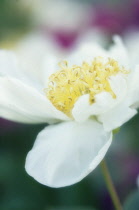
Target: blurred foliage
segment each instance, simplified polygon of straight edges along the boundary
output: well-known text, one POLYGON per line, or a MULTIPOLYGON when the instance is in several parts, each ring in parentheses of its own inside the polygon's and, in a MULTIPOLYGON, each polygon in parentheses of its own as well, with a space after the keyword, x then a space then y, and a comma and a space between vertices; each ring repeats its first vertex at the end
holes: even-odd
POLYGON ((70 208, 69 206, 69 208, 65 206, 66 207, 54 208, 49 208, 49 210, 97 210, 93 208, 83 207, 79 206, 81 207, 72 207, 70 208))
POLYGON ((124 210, 138 210, 139 208, 139 190, 137 191, 136 191, 130 194, 127 199, 124 205, 124 210))
MULTIPOLYGON (((85 3, 87 2, 95 4, 103 4, 104 2, 104 0, 75 0, 77 1, 85 3)), ((105 4, 109 4, 113 5, 114 4, 118 4, 122 2, 119 0, 111 0, 113 1, 109 0, 105 0, 105 4)), ((123 2, 127 2, 130 0, 123 0, 123 2)))
POLYGON ((20 0, 0 0, 0 41, 3 40, 12 40, 17 38, 22 34, 26 32, 30 29, 32 24, 30 12, 29 14, 29 8, 23 6, 23 4, 21 4, 20 0))

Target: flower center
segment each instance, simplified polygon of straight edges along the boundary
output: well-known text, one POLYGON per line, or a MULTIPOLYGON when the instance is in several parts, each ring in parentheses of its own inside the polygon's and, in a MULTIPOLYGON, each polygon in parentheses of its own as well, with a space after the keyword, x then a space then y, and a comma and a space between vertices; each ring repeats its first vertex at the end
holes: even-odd
POLYGON ((59 65, 61 69, 56 72, 49 77, 49 79, 48 88, 44 91, 46 91, 46 95, 47 97, 57 109, 65 113, 66 115, 71 116, 71 111, 74 106, 75 103, 80 96, 87 94, 91 95, 90 96, 89 102, 91 104, 95 102, 95 95, 103 91, 107 91, 111 94, 113 98, 117 98, 112 90, 108 80, 110 76, 115 75, 118 73, 126 73, 126 70, 122 67, 119 66, 118 62, 111 58, 107 58, 109 59, 105 60, 101 57, 96 57, 90 64, 86 62, 83 62, 81 66, 75 65, 71 67, 68 66, 68 62, 66 61, 61 62, 59 65))

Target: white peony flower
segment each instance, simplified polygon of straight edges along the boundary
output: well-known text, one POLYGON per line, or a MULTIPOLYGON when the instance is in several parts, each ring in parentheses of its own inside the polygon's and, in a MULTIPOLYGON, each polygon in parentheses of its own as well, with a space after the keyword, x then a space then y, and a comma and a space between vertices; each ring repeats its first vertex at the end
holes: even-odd
POLYGON ((30 71, 30 78, 27 73, 20 65, 17 60, 15 55, 10 52, 0 51, 0 85, 1 89, 0 98, 0 116, 14 121, 28 123, 40 123, 45 122, 51 124, 39 133, 32 149, 27 155, 25 167, 28 174, 41 183, 53 187, 61 187, 73 184, 79 181, 89 174, 90 172, 94 170, 104 157, 112 141, 112 131, 127 121, 137 113, 136 109, 139 101, 139 81, 138 77, 139 73, 139 66, 131 68, 128 56, 126 51, 119 37, 115 37, 115 44, 109 50, 105 50, 95 43, 88 43, 81 46, 69 56, 61 61, 53 54, 49 52, 46 57, 41 69, 34 68, 34 72, 30 71))

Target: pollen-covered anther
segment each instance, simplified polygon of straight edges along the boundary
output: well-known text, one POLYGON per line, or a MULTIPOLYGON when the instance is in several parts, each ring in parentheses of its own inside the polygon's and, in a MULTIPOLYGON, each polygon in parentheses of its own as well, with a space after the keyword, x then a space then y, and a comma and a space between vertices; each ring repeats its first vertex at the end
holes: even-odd
POLYGON ((71 116, 71 111, 75 103, 79 97, 83 95, 88 94, 90 95, 90 104, 94 103, 95 101, 95 95, 101 92, 105 91, 109 92, 112 96, 114 98, 116 97, 110 86, 109 81, 109 77, 117 74, 118 73, 127 74, 128 72, 122 67, 118 64, 118 62, 111 58, 105 59, 105 60, 101 57, 96 57, 90 64, 86 62, 83 62, 81 66, 75 65, 69 67, 67 61, 62 61, 64 62, 59 63, 60 69, 49 77, 49 82, 48 87, 45 91, 47 97, 57 109, 63 112, 69 116, 71 116))

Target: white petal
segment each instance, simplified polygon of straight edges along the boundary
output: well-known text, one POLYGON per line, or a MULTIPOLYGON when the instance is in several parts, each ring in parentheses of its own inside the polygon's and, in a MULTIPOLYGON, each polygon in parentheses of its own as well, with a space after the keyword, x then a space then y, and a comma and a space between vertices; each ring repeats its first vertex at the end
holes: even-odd
POLYGON ((39 89, 43 87, 43 83, 44 77, 43 73, 44 69, 43 68, 43 64, 45 57, 51 55, 50 51, 53 49, 52 42, 48 37, 44 37, 38 33, 34 34, 36 35, 29 34, 31 35, 26 36, 23 40, 19 42, 15 49, 14 49, 16 54, 18 58, 19 66, 20 64, 20 70, 22 67, 22 70, 29 80, 31 85, 32 84, 35 88, 35 86, 39 89))
POLYGON ((131 66, 132 67, 134 68, 137 63, 138 63, 139 59, 139 34, 138 30, 131 30, 127 31, 124 35, 124 41, 129 53, 131 66))
POLYGON ((123 100, 123 99, 126 95, 128 91, 127 84, 126 80, 123 75, 119 74, 118 74, 114 76, 111 76, 109 79, 109 81, 110 85, 113 92, 115 93, 117 101, 119 101, 123 100))
POLYGON ((17 59, 14 53, 10 51, 0 50, 0 76, 10 76, 14 77, 19 78, 19 72, 17 66, 17 59))
MULTIPOLYGON (((0 116, 9 119, 19 122, 21 117, 16 117, 20 115, 25 117, 20 121, 22 122, 28 122, 30 118, 32 123, 45 122, 51 122, 56 119, 64 120, 68 120, 68 117, 64 114, 56 109, 45 96, 45 94, 41 95, 38 91, 31 87, 23 83, 16 79, 1 77, 0 80, 0 90, 1 88, 0 97, 0 108, 1 108, 0 112, 0 116)), ((43 94, 43 89, 42 92, 43 94)))
MULTIPOLYGON (((14 52, 10 51, 0 50, 0 76, 2 77, 6 76, 8 77, 12 77, 18 79, 27 84, 32 85, 37 88, 40 89, 40 85, 42 88, 42 86, 39 82, 39 80, 34 81, 34 77, 31 77, 30 74, 29 68, 26 70, 29 70, 25 73, 23 69, 23 65, 22 67, 21 65, 19 69, 18 57, 14 52)), ((25 58, 24 63, 25 63, 29 65, 29 64, 25 58)))
POLYGON ((13 121, 21 123, 30 123, 32 124, 37 121, 39 123, 39 122, 41 123, 42 121, 43 120, 38 118, 36 121, 36 118, 35 117, 28 114, 29 113, 24 110, 20 108, 16 107, 9 106, 7 105, 8 106, 4 105, 6 106, 0 104, 0 117, 13 121))
POLYGON ((71 54, 71 56, 69 56, 67 60, 68 60, 70 65, 81 65, 83 61, 89 62, 90 63, 94 58, 98 56, 103 56, 101 57, 106 58, 110 57, 113 58, 118 61, 119 64, 127 68, 128 70, 129 66, 129 60, 127 51, 123 44, 121 38, 117 36, 115 36, 114 39, 115 44, 108 50, 106 50, 103 48, 98 44, 94 42, 88 42, 84 43, 77 48, 75 53, 71 54))
POLYGON ((41 83, 42 71, 42 65, 44 58, 46 55, 49 56, 49 50, 51 49, 50 45, 52 41, 48 41, 48 37, 45 37, 45 38, 38 33, 34 33, 36 34, 31 34, 27 36, 21 41, 18 44, 15 49, 15 51, 19 60, 19 62, 22 67, 24 72, 29 75, 32 80, 39 80, 41 83))
POLYGON ((92 120, 89 120, 84 123, 80 124, 75 122, 67 122, 47 127, 41 132, 39 134, 32 150, 28 153, 25 167, 28 174, 41 183, 53 187, 61 187, 71 185, 82 180, 86 176, 93 170, 94 170, 104 157, 111 143, 112 139, 112 134, 110 133, 104 132, 102 125, 97 122, 92 120))
POLYGON ((118 61, 118 63, 127 68, 129 68, 129 58, 127 50, 124 45, 120 37, 118 36, 114 36, 114 43, 115 43, 109 50, 109 56, 113 58, 118 61))
POLYGON ((108 38, 104 32, 97 28, 93 27, 93 29, 90 29, 86 31, 86 30, 79 36, 76 42, 77 42, 77 46, 81 44, 82 43, 89 42, 91 43, 94 42, 92 43, 96 42, 100 44, 102 46, 107 46, 108 44, 108 40, 109 42, 108 38))
POLYGON ((115 129, 119 127, 133 117, 137 112, 135 109, 131 109, 131 108, 127 106, 129 105, 123 102, 114 108, 103 114, 98 117, 98 118, 103 124, 104 128, 106 131, 110 131, 115 129))
POLYGON ((47 71, 48 71, 50 75, 50 70, 51 68, 53 74, 53 70, 49 64, 52 63, 52 56, 55 64, 55 56, 57 53, 59 57, 63 53, 54 44, 52 39, 51 39, 47 36, 43 36, 38 33, 35 33, 35 35, 30 34, 17 44, 15 48, 13 48, 13 52, 11 51, 0 50, 0 76, 9 76, 20 79, 22 81, 37 88, 39 90, 43 87, 45 78, 46 74, 47 76, 47 71), (45 57, 49 61, 48 65, 46 69, 44 67, 45 57))
POLYGON ((129 88, 128 95, 128 102, 129 106, 130 106, 138 108, 139 106, 139 65, 137 65, 135 69, 133 69, 135 70, 131 72, 128 79, 129 79, 128 83, 129 87, 127 88, 129 88))
POLYGON ((42 76, 42 80, 45 87, 47 87, 48 83, 48 80, 50 76, 51 75, 60 69, 60 67, 58 65, 59 61, 58 57, 54 56, 53 54, 49 54, 49 56, 46 56, 43 62, 43 67, 42 76))
POLYGON ((133 92, 131 95, 130 93, 130 89, 131 88, 127 87, 127 83, 125 79, 125 78, 120 75, 115 75, 117 76, 112 76, 109 80, 111 87, 113 91, 116 95, 115 104, 114 102, 112 107, 104 113, 101 113, 98 117, 98 118, 103 124, 106 131, 109 131, 121 126, 123 124, 133 117, 137 112, 135 109, 130 108, 131 102, 129 104, 129 98, 131 101, 131 97, 129 97, 129 93, 132 97, 133 92))
POLYGON ((103 56, 101 57, 107 58, 108 56, 108 55, 107 51, 100 46, 98 45, 100 44, 90 42, 90 43, 89 42, 82 44, 77 50, 76 48, 76 52, 71 54, 71 56, 70 56, 65 60, 69 60, 68 61, 70 65, 81 65, 85 60, 85 62, 89 62, 89 63, 93 61, 94 58, 98 56, 103 56))
POLYGON ((139 88, 139 65, 136 65, 134 69, 133 68, 133 72, 132 70, 131 73, 129 75, 129 81, 130 89, 133 89, 134 92, 134 89, 139 88))
POLYGON ((89 102, 89 95, 84 95, 79 98, 75 104, 73 110, 72 109, 72 114, 76 122, 82 122, 86 120, 91 116, 95 116, 104 113, 109 110, 109 109, 115 105, 115 101, 112 97, 110 93, 106 92, 102 92, 102 93, 96 95, 95 98, 95 103, 91 104, 89 102))

